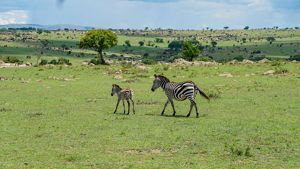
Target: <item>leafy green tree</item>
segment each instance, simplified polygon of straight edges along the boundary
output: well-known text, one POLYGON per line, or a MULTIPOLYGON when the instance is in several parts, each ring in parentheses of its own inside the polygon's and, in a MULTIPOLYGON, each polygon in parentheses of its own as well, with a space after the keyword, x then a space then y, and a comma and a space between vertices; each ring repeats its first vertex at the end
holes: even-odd
POLYGON ((138 42, 141 47, 144 46, 144 41, 140 41, 138 42))
POLYGON ((193 59, 199 56, 200 52, 198 45, 194 45, 191 41, 186 41, 185 43, 184 41, 183 48, 183 56, 186 60, 191 61, 193 61, 193 59))
POLYGON ((242 38, 242 42, 245 43, 246 43, 247 38, 246 40, 246 38, 242 38))
POLYGON ((274 37, 267 37, 266 39, 271 45, 276 39, 274 37))
POLYGON ((244 29, 244 30, 248 30, 250 27, 249 26, 245 26, 244 29))
POLYGON ((103 50, 108 49, 117 45, 117 41, 118 42, 116 34, 109 30, 92 30, 88 32, 81 38, 79 46, 81 48, 91 49, 97 51, 99 55, 99 60, 101 64, 106 64, 106 63, 103 56, 103 50))
POLYGON ((127 47, 131 47, 131 44, 129 40, 127 40, 126 39, 125 44, 127 47))
POLYGON ((211 44, 212 47, 216 47, 217 46, 217 42, 216 41, 212 41, 211 44))

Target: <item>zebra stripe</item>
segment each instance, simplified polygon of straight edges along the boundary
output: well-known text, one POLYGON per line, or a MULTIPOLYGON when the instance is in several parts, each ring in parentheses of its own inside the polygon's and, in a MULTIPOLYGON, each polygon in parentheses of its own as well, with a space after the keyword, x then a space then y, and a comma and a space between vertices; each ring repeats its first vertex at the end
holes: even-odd
POLYGON ((116 112, 120 101, 122 100, 123 104, 124 112, 125 115, 125 105, 124 101, 126 100, 128 104, 128 111, 127 115, 129 114, 130 110, 130 101, 132 102, 133 108, 133 113, 135 114, 134 102, 132 98, 133 96, 133 91, 129 89, 127 89, 123 90, 119 85, 113 84, 112 87, 112 91, 111 96, 114 96, 112 95, 117 94, 118 98, 117 104, 114 112, 115 114, 116 112))
POLYGON ((209 100, 209 97, 201 90, 196 86, 194 82, 190 81, 183 82, 177 83, 172 82, 167 78, 163 76, 159 75, 154 75, 155 77, 151 90, 154 92, 157 88, 161 87, 164 91, 168 99, 162 112, 161 115, 163 115, 166 108, 169 102, 171 103, 173 110, 173 115, 174 117, 176 113, 173 100, 174 99, 178 101, 183 101, 187 99, 189 99, 191 103, 191 105, 188 115, 187 113, 187 117, 189 117, 191 113, 192 108, 195 107, 197 117, 199 117, 198 108, 196 103, 195 100, 196 93, 199 91, 200 94, 204 97, 209 100))

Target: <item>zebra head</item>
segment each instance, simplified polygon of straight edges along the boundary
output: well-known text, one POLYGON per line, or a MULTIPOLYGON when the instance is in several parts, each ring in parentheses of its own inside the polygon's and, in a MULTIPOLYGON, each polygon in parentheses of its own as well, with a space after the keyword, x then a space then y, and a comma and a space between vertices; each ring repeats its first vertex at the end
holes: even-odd
POLYGON ((153 82, 153 84, 151 90, 154 92, 157 88, 161 87, 164 88, 166 84, 166 83, 170 82, 168 78, 164 77, 165 76, 157 75, 155 74, 154 76, 155 78, 153 82))
POLYGON ((118 93, 122 90, 120 86, 115 84, 112 85, 112 89, 111 96, 112 96, 117 93, 118 93))

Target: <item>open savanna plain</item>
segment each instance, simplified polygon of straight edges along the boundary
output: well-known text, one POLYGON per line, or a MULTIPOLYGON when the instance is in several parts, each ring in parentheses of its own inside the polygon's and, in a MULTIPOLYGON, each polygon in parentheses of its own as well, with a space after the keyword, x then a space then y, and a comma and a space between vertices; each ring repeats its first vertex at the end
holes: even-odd
POLYGON ((12 68, 0 69, 0 168, 179 168, 300 168, 300 64, 287 62, 245 64, 232 65, 224 64, 206 67, 202 66, 191 66, 155 65, 140 67, 129 64, 104 66, 85 66, 81 65, 65 66, 42 66, 23 68, 12 68), (167 109, 164 117, 159 115, 167 98, 161 89, 151 93, 153 75, 162 73, 173 81, 179 81, 192 80, 211 97, 211 102, 207 101, 198 95, 196 99, 201 117, 196 119, 194 111, 189 119, 185 117, 189 108, 189 102, 174 102, 177 112, 176 117, 171 116, 172 112, 171 105, 167 109), (116 114, 113 114, 117 98, 110 96, 112 83, 134 90, 134 100, 136 104, 136 114, 124 115, 121 103, 116 114), (273 75, 263 75, 263 73, 270 70, 276 71, 273 75))

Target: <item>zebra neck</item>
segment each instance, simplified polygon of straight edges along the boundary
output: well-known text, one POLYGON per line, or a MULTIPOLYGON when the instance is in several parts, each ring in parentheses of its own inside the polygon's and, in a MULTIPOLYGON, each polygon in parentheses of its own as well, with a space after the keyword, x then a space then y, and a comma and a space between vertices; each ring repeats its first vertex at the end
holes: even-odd
POLYGON ((164 90, 166 87, 166 85, 168 82, 163 81, 161 85, 161 86, 164 90))

